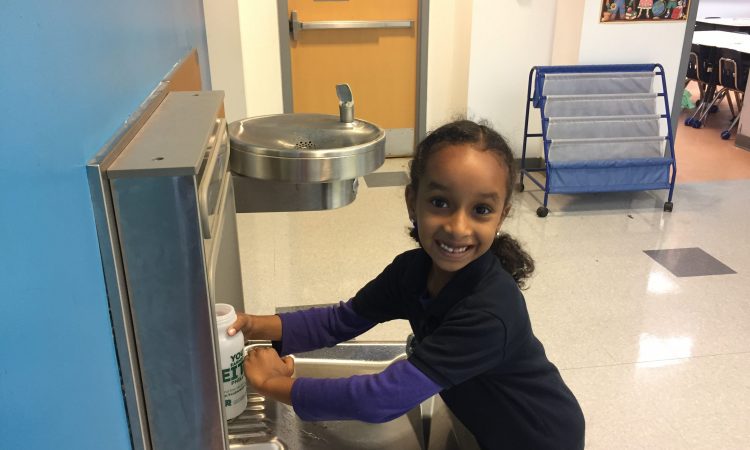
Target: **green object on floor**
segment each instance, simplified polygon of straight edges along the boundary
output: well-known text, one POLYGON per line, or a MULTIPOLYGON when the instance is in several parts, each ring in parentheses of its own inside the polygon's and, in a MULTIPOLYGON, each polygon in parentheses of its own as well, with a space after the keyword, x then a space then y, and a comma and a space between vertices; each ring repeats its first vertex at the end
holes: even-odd
POLYGON ((683 109, 685 108, 689 109, 693 109, 695 107, 695 103, 692 102, 691 93, 686 89, 684 89, 682 98, 682 102, 681 104, 683 109))

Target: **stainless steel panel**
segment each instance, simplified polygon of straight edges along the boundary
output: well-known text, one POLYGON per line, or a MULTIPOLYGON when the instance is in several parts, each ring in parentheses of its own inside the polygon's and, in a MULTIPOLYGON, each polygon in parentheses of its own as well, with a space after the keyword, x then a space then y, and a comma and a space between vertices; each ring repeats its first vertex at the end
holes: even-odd
POLYGON ((128 146, 111 165, 108 171, 109 178, 133 176, 165 176, 194 175, 198 173, 214 129, 215 120, 221 108, 224 95, 222 91, 202 91, 200 92, 173 92, 168 95, 169 101, 162 103, 149 120, 149 126, 141 129, 128 146))
MULTIPOLYGON (((153 449, 226 449, 228 445, 219 377, 218 345, 215 335, 215 319, 208 291, 201 225, 198 212, 197 179, 223 98, 222 92, 206 93, 170 93, 156 108, 125 147, 103 158, 111 162, 107 171, 111 209, 107 217, 108 230, 119 245, 120 273, 125 285, 121 292, 121 306, 129 311, 131 340, 125 354, 136 361, 134 376, 140 383, 140 403, 134 408, 147 423, 139 432, 153 449)), ((134 402, 125 393, 129 414, 134 402)), ((130 374, 123 373, 126 387, 130 374)))
POLYGON ((223 449, 227 448, 221 386, 218 379, 219 365, 213 305, 209 298, 196 196, 195 176, 159 177, 117 178, 111 181, 113 201, 135 334, 137 338, 138 357, 153 448, 189 450, 223 449))

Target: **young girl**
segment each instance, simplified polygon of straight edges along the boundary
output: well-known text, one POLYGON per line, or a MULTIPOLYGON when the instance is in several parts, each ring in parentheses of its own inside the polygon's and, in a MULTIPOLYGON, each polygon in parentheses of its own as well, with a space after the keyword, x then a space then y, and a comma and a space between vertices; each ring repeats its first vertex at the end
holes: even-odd
POLYGON ((432 132, 417 146, 410 168, 410 180, 405 196, 409 216, 414 226, 410 234, 421 246, 397 256, 389 266, 348 301, 333 306, 270 316, 240 315, 229 331, 230 336, 240 328, 247 338, 274 340, 274 348, 254 349, 245 360, 245 374, 256 391, 292 406, 302 420, 356 419, 368 422, 384 422, 400 416, 437 392, 484 449, 578 449, 584 446, 584 419, 580 407, 553 364, 547 359, 542 345, 533 334, 525 302, 519 288, 534 270, 534 263, 514 239, 499 230, 510 209, 515 174, 513 154, 502 137, 487 126, 464 120, 445 125, 432 132), (392 364, 379 374, 338 379, 291 378, 294 369, 291 359, 278 356, 337 344, 360 335, 377 324, 394 319, 409 319, 415 338, 410 357, 392 364))

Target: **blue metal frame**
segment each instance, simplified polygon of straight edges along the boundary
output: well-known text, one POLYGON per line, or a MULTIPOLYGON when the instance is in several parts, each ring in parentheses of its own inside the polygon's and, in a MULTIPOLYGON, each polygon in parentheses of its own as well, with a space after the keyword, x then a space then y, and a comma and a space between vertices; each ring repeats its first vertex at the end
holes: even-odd
MULTIPOLYGON (((668 143, 671 159, 671 176, 669 182, 669 191, 665 211, 671 211, 671 204, 676 178, 676 163, 671 119, 664 68, 661 64, 654 64, 628 64, 594 65, 550 66, 533 66, 529 73, 521 163, 520 178, 521 187, 523 183, 525 175, 544 192, 543 206, 546 210, 550 191, 549 148, 550 142, 547 138, 547 128, 549 120, 545 115, 544 110, 546 97, 541 94, 546 73, 594 73, 617 72, 653 72, 661 78, 662 91, 656 95, 663 98, 665 113, 660 115, 660 119, 667 119, 667 134, 665 138, 668 143), (526 160, 527 140, 532 137, 541 137, 543 141, 544 155, 544 168, 526 168, 526 160), (529 133, 529 113, 532 105, 540 110, 542 133, 529 133), (543 183, 531 174, 535 172, 545 172, 545 179, 543 183)), ((636 190, 654 190, 650 187, 636 190)))

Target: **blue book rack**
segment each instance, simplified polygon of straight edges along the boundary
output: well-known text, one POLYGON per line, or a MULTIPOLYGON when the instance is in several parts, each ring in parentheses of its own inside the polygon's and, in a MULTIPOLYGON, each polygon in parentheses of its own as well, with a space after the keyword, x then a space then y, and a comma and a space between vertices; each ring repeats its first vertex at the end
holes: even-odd
POLYGON ((564 194, 669 189, 668 199, 664 204, 664 211, 672 212, 672 198, 676 175, 676 167, 669 106, 663 67, 659 64, 623 65, 536 66, 530 69, 521 165, 520 190, 524 191, 524 176, 544 190, 544 202, 537 210, 538 217, 545 217, 549 211, 547 206, 549 194, 564 194), (528 138, 542 138, 544 151, 543 167, 528 168, 526 153, 528 138), (529 114, 532 106, 541 112, 541 133, 529 133, 529 114))

